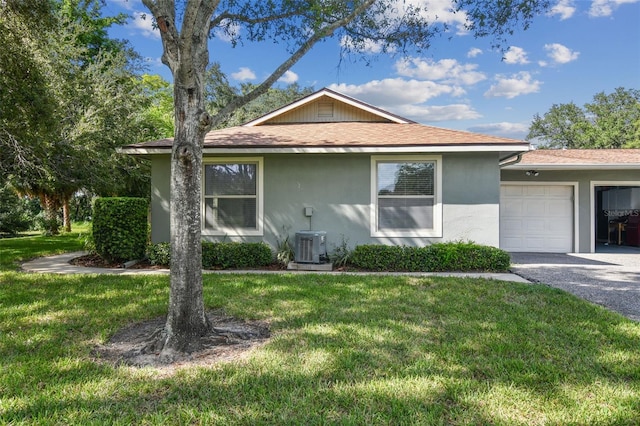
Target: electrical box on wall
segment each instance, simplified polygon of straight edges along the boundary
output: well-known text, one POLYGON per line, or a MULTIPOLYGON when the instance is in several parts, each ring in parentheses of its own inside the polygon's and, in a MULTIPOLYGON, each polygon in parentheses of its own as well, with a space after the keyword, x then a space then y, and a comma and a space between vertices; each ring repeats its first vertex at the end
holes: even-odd
POLYGON ((307 217, 312 217, 313 215, 313 208, 311 207, 305 207, 304 210, 304 215, 307 217))

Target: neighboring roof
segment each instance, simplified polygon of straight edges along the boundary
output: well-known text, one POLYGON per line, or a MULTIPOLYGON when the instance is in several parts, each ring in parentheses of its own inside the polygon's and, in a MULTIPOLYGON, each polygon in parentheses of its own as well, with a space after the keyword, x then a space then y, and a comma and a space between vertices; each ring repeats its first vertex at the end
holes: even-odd
POLYGON ((556 169, 560 170, 573 169, 640 169, 640 149, 571 149, 563 150, 539 149, 524 153, 520 162, 506 166, 505 169, 556 169))
MULTIPOLYGON (((422 125, 349 97, 326 88, 243 125, 209 132, 205 137, 203 150, 204 154, 221 153, 303 153, 330 153, 369 152, 391 153, 412 152, 499 152, 502 157, 529 150, 529 144, 523 141, 481 134, 422 125), (324 117, 311 117, 303 113, 313 110, 314 106, 328 97, 347 107, 352 112, 324 121, 324 117)), ((122 147, 118 151, 130 154, 160 154, 170 152, 173 137, 156 141, 122 147)))
MULTIPOLYGON (((249 152, 386 152, 419 151, 423 152, 472 151, 511 151, 520 152, 528 150, 528 143, 517 140, 416 124, 379 123, 373 122, 335 122, 333 123, 315 123, 272 125, 264 125, 252 127, 240 126, 209 132, 205 137, 204 146, 204 153, 225 152, 232 153, 249 152)), ((161 153, 171 149, 173 139, 169 138, 146 143, 131 145, 122 148, 122 152, 134 154, 146 154, 161 153)))

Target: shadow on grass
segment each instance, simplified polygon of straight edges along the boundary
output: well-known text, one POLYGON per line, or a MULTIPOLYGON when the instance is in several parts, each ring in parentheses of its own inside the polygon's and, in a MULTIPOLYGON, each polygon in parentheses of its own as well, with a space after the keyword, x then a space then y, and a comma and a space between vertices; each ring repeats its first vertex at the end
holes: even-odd
POLYGON ((205 276, 205 300, 210 308, 222 307, 233 316, 271 321, 273 340, 244 361, 182 371, 171 377, 159 377, 153 370, 102 367, 89 362, 91 345, 128 323, 166 313, 168 277, 58 277, 3 274, 0 290, 0 353, 2 360, 0 419, 11 423, 41 419, 67 423, 100 422, 250 424, 443 424, 452 423, 495 424, 568 423, 633 424, 640 409, 640 325, 560 291, 541 286, 468 279, 294 275, 205 276))

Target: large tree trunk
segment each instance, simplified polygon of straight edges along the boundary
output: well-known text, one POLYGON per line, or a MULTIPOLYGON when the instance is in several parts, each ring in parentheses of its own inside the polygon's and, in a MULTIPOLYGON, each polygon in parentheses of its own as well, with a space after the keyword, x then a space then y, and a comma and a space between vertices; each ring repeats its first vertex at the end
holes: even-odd
POLYGON ((201 204, 202 148, 204 137, 210 127, 211 119, 204 108, 204 77, 209 58, 207 46, 210 20, 217 2, 209 0, 190 1, 184 8, 182 24, 176 27, 175 3, 169 0, 142 0, 155 16, 162 37, 164 50, 163 61, 171 69, 174 80, 175 131, 171 162, 171 202, 170 215, 171 237, 170 293, 169 310, 165 327, 160 340, 155 343, 156 349, 161 348, 161 355, 169 359, 173 358, 176 353, 191 352, 201 348, 201 338, 213 331, 204 310, 202 274, 201 219, 201 204))

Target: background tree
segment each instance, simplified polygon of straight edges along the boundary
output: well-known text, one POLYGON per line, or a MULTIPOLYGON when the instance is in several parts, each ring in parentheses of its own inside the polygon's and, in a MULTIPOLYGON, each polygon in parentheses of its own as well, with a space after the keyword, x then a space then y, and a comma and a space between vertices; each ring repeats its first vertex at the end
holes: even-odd
MULTIPOLYGON (((260 117, 276 109, 293 102, 313 93, 314 89, 310 87, 302 88, 296 83, 288 85, 284 88, 270 87, 267 91, 248 103, 239 107, 215 127, 221 128, 241 125, 252 120, 260 117)), ((249 94, 257 86, 248 82, 238 87, 231 86, 226 77, 221 71, 219 63, 213 63, 207 70, 205 76, 205 106, 210 115, 215 115, 227 105, 237 98, 249 94)))
POLYGON ((635 89, 617 88, 613 93, 609 94, 602 92, 596 94, 591 103, 586 103, 582 109, 573 103, 563 104, 555 104, 541 117, 536 113, 530 126, 527 140, 536 140, 542 142, 541 148, 627 148, 640 147, 640 91, 635 89))
POLYGON ((40 169, 40 159, 46 151, 43 137, 55 122, 53 115, 55 110, 54 98, 51 96, 47 79, 47 58, 41 54, 43 46, 46 42, 41 36, 53 28, 55 20, 54 8, 51 2, 39 0, 7 0, 0 3, 0 91, 0 176, 5 183, 9 175, 22 170, 35 171, 40 169))
POLYGON ((141 63, 137 54, 123 41, 108 38, 107 27, 124 23, 124 15, 105 17, 100 15, 101 0, 51 0, 42 12, 47 18, 46 25, 36 25, 37 31, 31 30, 33 16, 19 8, 20 2, 0 3, 6 12, 0 23, 4 28, 16 30, 11 33, 0 32, 0 37, 5 38, 10 48, 0 54, 0 78, 8 89, 1 91, 0 136, 3 182, 10 181, 19 191, 40 199, 46 214, 45 222, 51 234, 57 231, 59 208, 63 208, 65 229, 70 230, 69 199, 81 188, 96 194, 111 195, 149 195, 148 164, 138 159, 116 155, 115 147, 159 136, 171 136, 165 128, 158 130, 145 113, 150 110, 155 99, 138 75, 141 63))
MULTIPOLYGON (((176 2, 172 0, 141 0, 151 13, 160 32, 163 45, 162 61, 169 67, 173 76, 175 112, 175 134, 171 157, 171 287, 168 318, 164 329, 153 346, 164 357, 170 358, 177 352, 191 351, 200 347, 199 339, 212 331, 204 312, 201 264, 201 214, 200 210, 202 159, 202 148, 205 134, 220 123, 234 111, 264 93, 317 43, 333 36, 344 36, 351 40, 346 49, 357 51, 372 42, 377 43, 383 52, 395 51, 401 53, 428 48, 431 38, 448 28, 431 20, 425 5, 410 2, 362 0, 349 1, 325 0, 288 1, 282 2, 242 0, 238 1, 192 0, 176 2), (208 38, 215 35, 214 30, 223 31, 237 47, 244 39, 254 42, 274 42, 273 47, 283 46, 289 56, 262 82, 243 95, 235 97, 212 116, 205 109, 205 73, 209 62, 208 38)), ((492 36, 499 45, 502 39, 521 25, 527 28, 532 18, 549 7, 549 0, 514 0, 503 2, 488 0, 453 0, 453 9, 468 16, 468 29, 476 36, 492 36)))

